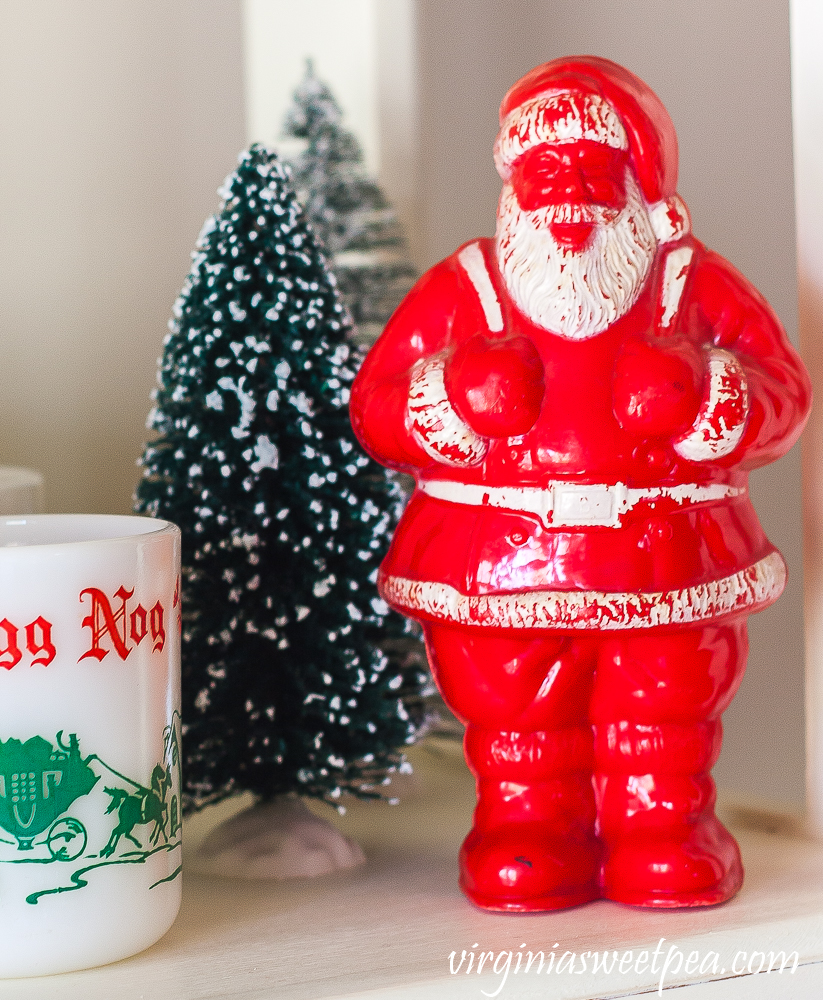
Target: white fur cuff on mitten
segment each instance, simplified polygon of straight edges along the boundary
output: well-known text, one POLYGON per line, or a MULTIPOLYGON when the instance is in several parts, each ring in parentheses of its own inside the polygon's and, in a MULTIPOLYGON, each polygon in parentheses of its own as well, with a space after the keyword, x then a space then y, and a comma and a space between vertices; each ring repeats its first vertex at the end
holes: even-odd
POLYGON ((744 370, 735 356, 726 350, 712 348, 708 352, 709 390, 691 429, 674 443, 674 450, 682 457, 690 461, 699 462, 712 461, 730 454, 738 445, 743 435, 749 412, 749 402, 747 380, 744 370))
POLYGON ((429 456, 440 463, 456 467, 470 467, 482 462, 488 451, 489 443, 462 420, 453 407, 447 395, 444 379, 444 362, 442 356, 426 360, 422 360, 415 365, 409 389, 408 408, 408 425, 415 439, 429 456))

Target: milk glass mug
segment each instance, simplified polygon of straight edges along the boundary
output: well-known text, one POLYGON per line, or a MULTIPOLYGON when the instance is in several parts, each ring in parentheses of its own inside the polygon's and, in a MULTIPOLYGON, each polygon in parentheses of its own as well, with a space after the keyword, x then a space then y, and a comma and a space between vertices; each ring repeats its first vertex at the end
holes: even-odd
POLYGON ((180 720, 180 532, 169 522, 140 517, 83 515, 39 515, 0 518, 0 977, 52 974, 107 963, 136 953, 156 941, 173 924, 181 899, 180 720))

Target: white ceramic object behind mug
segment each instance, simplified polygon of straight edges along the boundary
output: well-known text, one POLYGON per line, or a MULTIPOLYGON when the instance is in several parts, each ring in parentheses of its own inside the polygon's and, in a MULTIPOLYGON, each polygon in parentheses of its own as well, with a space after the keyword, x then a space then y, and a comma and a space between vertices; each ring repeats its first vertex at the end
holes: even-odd
POLYGON ((24 514, 34 514, 42 512, 44 507, 44 480, 41 473, 32 469, 14 466, 0 466, 0 516, 24 514))
POLYGON ((112 962, 144 949, 165 933, 179 910, 181 887, 179 660, 179 529, 167 522, 127 516, 45 515, 0 519, 0 977, 44 975, 112 962))

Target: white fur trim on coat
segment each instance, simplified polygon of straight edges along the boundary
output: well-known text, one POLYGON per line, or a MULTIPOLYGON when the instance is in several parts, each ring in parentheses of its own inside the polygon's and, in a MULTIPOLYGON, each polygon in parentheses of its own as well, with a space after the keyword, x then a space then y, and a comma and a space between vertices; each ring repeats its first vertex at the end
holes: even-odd
POLYGON ((449 584, 412 580, 396 576, 383 576, 379 582, 380 593, 387 601, 407 614, 463 625, 491 628, 600 630, 637 629, 698 623, 713 620, 732 613, 751 613, 775 601, 785 587, 786 571, 782 557, 775 551, 752 565, 730 576, 677 590, 657 592, 545 591, 465 595, 449 584))
POLYGON ((409 389, 408 408, 408 425, 415 439, 429 456, 439 463, 455 467, 471 467, 482 462, 489 448, 489 442, 478 434, 462 420, 453 407, 447 395, 444 379, 444 364, 442 356, 422 361, 415 365, 409 389))
POLYGON ((736 357, 726 350, 712 348, 708 352, 709 390, 691 430, 681 438, 673 443, 674 450, 683 458, 695 462, 711 461, 728 455, 737 447, 744 433, 749 412, 748 386, 745 372, 736 357))

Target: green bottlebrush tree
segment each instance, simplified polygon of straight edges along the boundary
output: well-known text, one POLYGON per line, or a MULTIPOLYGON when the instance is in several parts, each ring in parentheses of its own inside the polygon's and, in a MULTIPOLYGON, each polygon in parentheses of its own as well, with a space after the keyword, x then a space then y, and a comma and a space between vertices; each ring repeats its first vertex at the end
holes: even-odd
POLYGON ((376 595, 376 571, 398 514, 399 488, 361 450, 349 425, 347 403, 354 370, 348 339, 350 322, 290 182, 288 169, 266 148, 253 145, 221 188, 222 209, 204 226, 166 338, 150 425, 159 435, 145 450, 136 509, 177 523, 183 532, 183 750, 187 808, 197 808, 236 792, 250 791, 263 801, 294 792, 336 803, 343 791, 367 797, 402 760, 401 746, 415 738, 416 728, 400 696, 417 694, 425 675, 394 670, 380 647, 403 635, 404 624, 376 595))
POLYGON ((361 148, 355 137, 342 124, 342 112, 328 87, 316 77, 309 61, 304 79, 295 91, 283 125, 283 136, 303 142, 304 149, 292 162, 296 191, 311 223, 322 243, 336 277, 342 297, 355 323, 357 339, 364 344, 373 343, 416 277, 397 216, 377 183, 365 173, 361 148))

